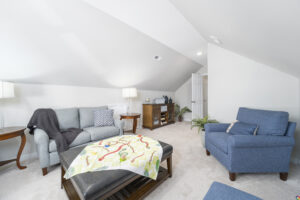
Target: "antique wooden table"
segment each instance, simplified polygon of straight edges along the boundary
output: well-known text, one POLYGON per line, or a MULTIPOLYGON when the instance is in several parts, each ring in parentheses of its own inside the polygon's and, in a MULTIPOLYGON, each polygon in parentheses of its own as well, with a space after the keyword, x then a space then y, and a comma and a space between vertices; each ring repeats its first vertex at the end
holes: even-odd
POLYGON ((21 154, 25 145, 26 141, 26 137, 24 133, 25 127, 8 127, 0 129, 0 141, 5 140, 16 137, 20 136, 21 138, 21 144, 19 148, 18 155, 17 153, 17 158, 15 159, 8 160, 4 161, 0 161, 0 166, 11 162, 16 161, 17 167, 20 169, 24 169, 27 167, 25 166, 21 166, 20 164, 20 160, 21 154))
POLYGON ((120 120, 125 119, 133 119, 133 128, 132 132, 135 133, 136 133, 137 121, 138 117, 139 119, 141 114, 137 113, 124 113, 126 114, 121 114, 120 116, 120 120))

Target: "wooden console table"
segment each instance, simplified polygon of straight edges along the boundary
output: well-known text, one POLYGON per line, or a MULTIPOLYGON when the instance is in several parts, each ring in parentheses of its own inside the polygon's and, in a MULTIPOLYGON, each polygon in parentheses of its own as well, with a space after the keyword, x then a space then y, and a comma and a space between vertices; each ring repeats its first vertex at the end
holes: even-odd
POLYGON ((132 132, 135 133, 136 133, 137 121, 138 117, 139 119, 141 114, 137 113, 124 113, 126 114, 121 114, 120 116, 120 120, 125 119, 133 119, 133 128, 132 132))
POLYGON ((174 103, 171 103, 167 104, 143 104, 143 127, 152 129, 164 126, 175 122, 175 107, 174 103))
POLYGON ((27 167, 25 166, 21 166, 20 164, 20 160, 21 154, 25 145, 26 141, 26 137, 24 133, 25 127, 8 127, 6 128, 0 129, 0 141, 5 140, 16 137, 20 136, 21 138, 21 144, 19 148, 18 155, 17 153, 17 158, 15 159, 8 160, 4 161, 0 161, 0 166, 11 162, 16 161, 17 167, 20 169, 24 169, 27 167))

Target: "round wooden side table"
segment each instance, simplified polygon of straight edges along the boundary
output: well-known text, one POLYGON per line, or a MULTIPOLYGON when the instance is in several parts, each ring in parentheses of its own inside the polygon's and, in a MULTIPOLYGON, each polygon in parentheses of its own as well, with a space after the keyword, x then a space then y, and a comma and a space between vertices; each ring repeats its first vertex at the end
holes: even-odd
POLYGON ((24 132, 25 128, 26 127, 7 127, 0 129, 0 141, 5 140, 16 137, 20 136, 21 138, 21 144, 18 151, 17 158, 15 159, 8 160, 4 161, 0 161, 0 166, 11 162, 16 161, 17 167, 20 169, 24 169, 27 167, 25 166, 21 166, 20 164, 20 160, 21 154, 25 145, 26 141, 26 137, 24 132))
POLYGON ((126 114, 121 114, 120 116, 120 120, 125 119, 133 119, 133 128, 132 132, 135 133, 136 133, 137 121, 138 117, 139 119, 141 114, 137 113, 124 113, 126 114))

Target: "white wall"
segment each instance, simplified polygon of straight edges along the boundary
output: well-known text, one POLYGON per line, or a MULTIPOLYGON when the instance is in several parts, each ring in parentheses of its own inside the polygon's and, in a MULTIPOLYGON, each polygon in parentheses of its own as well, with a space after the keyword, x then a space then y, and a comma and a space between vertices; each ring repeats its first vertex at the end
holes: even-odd
MULTIPOLYGON (((191 109, 192 109, 192 103, 191 105, 192 97, 192 87, 191 78, 189 78, 186 82, 175 91, 175 103, 179 105, 181 109, 186 106, 191 109)), ((192 114, 190 113, 185 113, 183 116, 183 120, 186 121, 191 121, 192 119, 192 114)))
MULTIPOLYGON (((298 128, 299 126, 299 91, 300 91, 298 79, 292 76, 279 71, 266 65, 262 64, 219 47, 215 45, 210 44, 208 48, 208 111, 210 116, 221 122, 233 122, 236 118, 238 108, 242 106, 246 107, 264 109, 288 111, 290 115, 290 120, 298 122, 298 128)), ((299 148, 294 151, 293 161, 296 161, 296 156, 300 157, 300 150, 299 148)), ((296 146, 300 144, 300 136, 297 137, 296 146)))
MULTIPOLYGON (((192 109, 192 102, 191 104, 192 98, 192 82, 190 77, 188 80, 175 91, 175 103, 177 103, 182 108, 186 106, 191 109, 192 109)), ((184 117, 184 121, 191 121, 192 119, 192 113, 187 113, 182 117, 184 117)), ((207 66, 203 67, 196 73, 204 74, 207 74, 207 66)))
MULTIPOLYGON (((122 98, 121 89, 84 87, 67 86, 51 85, 29 84, 16 84, 15 91, 16 93, 16 97, 12 99, 0 100, 0 107, 4 117, 5 121, 4 122, 5 126, 26 126, 34 110, 38 108, 54 108, 81 107, 108 105, 127 105, 128 101, 122 98)), ((142 113, 142 104, 147 97, 151 99, 165 95, 172 97, 174 100, 174 92, 162 91, 158 91, 138 90, 138 98, 134 99, 132 103, 132 111, 142 113)), ((0 150, 0 160, 3 160, 15 157, 19 146, 19 139, 13 139, 5 141, 1 141, 0 150)), ((33 144, 33 137, 27 133, 27 142, 22 155, 23 159, 30 157, 35 156, 35 148, 33 144)))
POLYGON ((208 66, 205 66, 201 68, 197 73, 203 74, 204 75, 208 73, 208 66))

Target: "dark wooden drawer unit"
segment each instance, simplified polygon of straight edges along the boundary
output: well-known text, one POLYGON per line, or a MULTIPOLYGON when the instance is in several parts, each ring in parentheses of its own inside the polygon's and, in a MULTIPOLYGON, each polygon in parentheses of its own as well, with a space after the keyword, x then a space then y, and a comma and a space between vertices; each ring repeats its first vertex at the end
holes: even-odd
POLYGON ((173 123, 175 122, 174 103, 170 104, 143 104, 143 127, 152 129, 156 128, 173 123))

